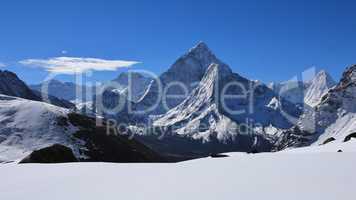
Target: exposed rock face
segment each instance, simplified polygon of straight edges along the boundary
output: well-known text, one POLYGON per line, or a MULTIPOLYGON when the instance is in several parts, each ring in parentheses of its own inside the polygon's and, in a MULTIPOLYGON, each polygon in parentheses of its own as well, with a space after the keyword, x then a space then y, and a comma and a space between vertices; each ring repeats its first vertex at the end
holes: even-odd
POLYGON ((352 133, 346 136, 344 140, 344 142, 346 142, 352 139, 352 138, 356 138, 356 132, 354 133, 352 133))
POLYGON ((28 156, 19 162, 20 163, 61 163, 74 162, 78 162, 71 149, 62 145, 58 144, 54 144, 54 145, 37 150, 34 151, 28 156))
POLYGON ((99 126, 95 125, 95 119, 77 114, 71 112, 68 117, 70 123, 79 128, 79 130, 74 133, 74 137, 79 139, 84 142, 85 151, 83 150, 84 157, 79 160, 84 161, 93 161, 116 162, 168 162, 168 160, 160 156, 156 153, 144 145, 134 139, 131 139, 121 134, 115 132, 115 130, 108 130, 104 123, 103 126, 99 126))

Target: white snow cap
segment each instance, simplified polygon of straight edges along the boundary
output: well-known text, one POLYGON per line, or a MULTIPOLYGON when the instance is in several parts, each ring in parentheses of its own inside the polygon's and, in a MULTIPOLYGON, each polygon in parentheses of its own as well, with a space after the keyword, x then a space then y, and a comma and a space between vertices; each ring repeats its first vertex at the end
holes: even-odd
POLYGON ((309 86, 305 93, 304 100, 306 104, 312 107, 313 107, 319 104, 321 100, 322 96, 324 96, 329 90, 330 89, 336 85, 335 81, 332 78, 325 70, 320 70, 316 75, 311 81, 309 86))

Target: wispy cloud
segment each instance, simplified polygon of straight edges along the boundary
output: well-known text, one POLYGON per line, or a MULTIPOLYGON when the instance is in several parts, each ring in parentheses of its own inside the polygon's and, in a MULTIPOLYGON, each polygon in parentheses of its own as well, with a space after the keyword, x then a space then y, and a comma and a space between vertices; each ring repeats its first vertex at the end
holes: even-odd
POLYGON ((0 67, 6 67, 6 65, 4 63, 0 62, 0 67))
POLYGON ((136 61, 112 60, 107 60, 96 58, 92 58, 70 57, 53 57, 55 58, 43 59, 28 59, 20 61, 19 63, 26 66, 39 67, 44 69, 50 72, 66 74, 82 73, 93 70, 98 71, 113 71, 119 68, 126 68, 136 64, 141 63, 136 61))

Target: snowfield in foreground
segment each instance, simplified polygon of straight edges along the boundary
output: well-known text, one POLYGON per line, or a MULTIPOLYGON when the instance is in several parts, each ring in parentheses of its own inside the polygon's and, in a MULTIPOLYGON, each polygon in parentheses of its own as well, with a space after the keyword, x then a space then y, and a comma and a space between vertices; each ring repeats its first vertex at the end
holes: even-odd
POLYGON ((308 199, 332 200, 337 199, 350 200, 355 198, 354 186, 356 185, 356 139, 342 144, 328 144, 321 147, 310 147, 276 153, 253 154, 235 153, 229 153, 230 157, 224 158, 207 158, 174 164, 124 164, 102 163, 78 163, 42 165, 38 164, 29 164, 17 165, 13 163, 0 165, 0 189, 1 199, 12 200, 21 200, 25 199, 42 200, 84 199, 88 200, 107 199, 153 199, 157 200, 178 199, 202 199, 206 200, 213 199, 280 199, 297 200, 308 199), (335 153, 336 149, 342 149, 344 153, 335 153))

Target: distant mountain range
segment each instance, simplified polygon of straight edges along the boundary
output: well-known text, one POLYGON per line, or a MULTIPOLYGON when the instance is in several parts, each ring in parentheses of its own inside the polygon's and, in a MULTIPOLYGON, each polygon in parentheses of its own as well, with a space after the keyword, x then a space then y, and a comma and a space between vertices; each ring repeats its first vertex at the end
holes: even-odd
MULTIPOLYGON (((34 151, 44 157, 40 159, 46 162, 51 162, 46 157, 47 147, 55 148, 59 145, 68 147, 77 161, 95 161, 118 162, 169 162, 176 160, 173 158, 164 158, 142 144, 123 135, 106 135, 112 131, 107 130, 105 124, 97 125, 95 119, 74 113, 74 104, 66 100, 42 93, 31 89, 13 73, 8 71, 0 71, 0 162, 17 160, 25 157, 34 151)), ((64 84, 54 81, 50 86, 56 86, 58 91, 61 91, 60 87, 64 85, 71 89, 74 84, 64 84)), ((55 162, 62 162, 60 158, 55 162)))
POLYGON ((41 92, 43 87, 47 89, 48 86, 48 94, 56 97, 59 98, 74 102, 80 98, 84 98, 84 100, 88 100, 85 98, 87 94, 88 91, 91 94, 88 94, 91 98, 93 96, 94 88, 88 86, 78 85, 74 83, 70 82, 62 82, 55 79, 53 79, 43 83, 35 85, 30 85, 29 87, 33 90, 35 90, 41 92))
POLYGON ((278 83, 273 83, 269 84, 269 87, 282 97, 287 100, 293 103, 300 104, 305 104, 311 107, 315 107, 321 100, 322 96, 329 92, 327 91, 336 85, 335 81, 332 78, 325 70, 321 70, 314 76, 312 80, 304 82, 294 80, 278 83))
POLYGON ((66 108, 73 108, 76 106, 75 105, 68 101, 63 99, 58 98, 54 96, 43 93, 37 92, 39 91, 32 90, 21 80, 17 77, 17 75, 11 72, 7 71, 1 71, 0 69, 0 94, 8 95, 10 96, 19 97, 30 100, 39 101, 45 101, 54 105, 55 105, 66 108))
POLYGON ((181 160, 230 151, 256 152, 277 150, 310 145, 319 145, 331 142, 344 142, 356 135, 356 65, 348 67, 337 84, 326 71, 320 71, 308 82, 291 81, 266 85, 258 81, 252 81, 233 72, 230 67, 215 56, 205 43, 201 42, 175 61, 170 68, 156 79, 151 78, 134 71, 122 73, 115 79, 94 89, 72 83, 64 83, 54 80, 48 83, 49 104, 43 103, 45 95, 40 92, 43 84, 31 86, 31 89, 13 73, 5 71, 0 74, 0 118, 0 160, 12 160, 21 158, 33 151, 57 144, 70 148, 77 160, 108 161, 118 162, 125 161, 156 161, 181 160), (127 132, 119 131, 120 135, 113 137, 96 135, 107 131, 94 123, 96 117, 103 118, 104 122, 113 119, 126 124, 127 132), (106 107, 113 108, 122 103, 123 109, 116 113, 111 113, 101 109, 98 102, 102 102, 106 107), (82 102, 77 99, 76 91, 84 90, 90 91, 89 98, 82 102), (76 102, 77 106, 75 110, 69 101, 76 102), (127 137, 134 135, 132 141, 127 137))

